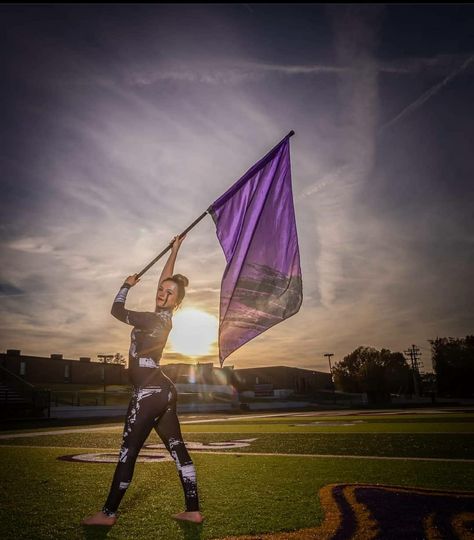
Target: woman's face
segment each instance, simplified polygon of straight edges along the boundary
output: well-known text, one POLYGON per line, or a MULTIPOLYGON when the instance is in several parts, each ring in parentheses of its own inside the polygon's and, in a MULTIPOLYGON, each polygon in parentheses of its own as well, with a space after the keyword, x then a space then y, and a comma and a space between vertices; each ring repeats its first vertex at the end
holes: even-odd
POLYGON ((159 286, 156 298, 156 306, 159 307, 173 308, 177 305, 178 297, 178 287, 176 283, 170 280, 164 280, 159 286))

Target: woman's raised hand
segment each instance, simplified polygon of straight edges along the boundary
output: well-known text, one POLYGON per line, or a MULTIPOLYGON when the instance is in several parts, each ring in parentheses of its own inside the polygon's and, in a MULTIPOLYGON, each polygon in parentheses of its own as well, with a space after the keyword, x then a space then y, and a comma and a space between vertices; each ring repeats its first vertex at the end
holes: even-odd
POLYGON ((140 281, 140 278, 138 278, 138 274, 136 273, 132 275, 127 277, 125 281, 125 283, 127 283, 131 286, 133 286, 140 281))
POLYGON ((182 237, 180 239, 178 234, 177 236, 173 237, 172 241, 170 243, 172 246, 172 250, 173 252, 177 252, 179 249, 182 243, 186 237, 186 235, 185 235, 182 237))

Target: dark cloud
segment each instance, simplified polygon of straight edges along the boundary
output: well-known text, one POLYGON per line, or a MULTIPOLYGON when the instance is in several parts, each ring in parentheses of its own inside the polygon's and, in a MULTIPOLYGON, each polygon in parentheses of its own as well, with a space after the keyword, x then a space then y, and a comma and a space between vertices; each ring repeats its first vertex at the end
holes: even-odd
POLYGON ((0 283, 0 296, 3 296, 20 295, 25 293, 25 291, 8 283, 0 283))

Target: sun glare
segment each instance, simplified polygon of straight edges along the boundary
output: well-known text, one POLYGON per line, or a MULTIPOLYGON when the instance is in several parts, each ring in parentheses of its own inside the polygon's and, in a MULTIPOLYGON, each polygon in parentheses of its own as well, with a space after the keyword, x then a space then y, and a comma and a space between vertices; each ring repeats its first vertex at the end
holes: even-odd
POLYGON ((205 355, 211 353, 211 346, 217 341, 218 321, 216 317, 200 310, 191 308, 178 311, 173 317, 173 327, 169 337, 173 351, 186 355, 193 356, 205 355))

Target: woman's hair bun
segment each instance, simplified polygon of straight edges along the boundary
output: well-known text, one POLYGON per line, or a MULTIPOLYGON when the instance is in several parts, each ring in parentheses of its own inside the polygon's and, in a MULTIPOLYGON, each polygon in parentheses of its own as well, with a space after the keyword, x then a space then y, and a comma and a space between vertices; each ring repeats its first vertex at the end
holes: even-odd
POLYGON ((184 286, 182 287, 187 287, 189 283, 189 281, 187 277, 183 275, 179 274, 175 274, 174 276, 173 274, 173 280, 174 280, 181 283, 184 286))

